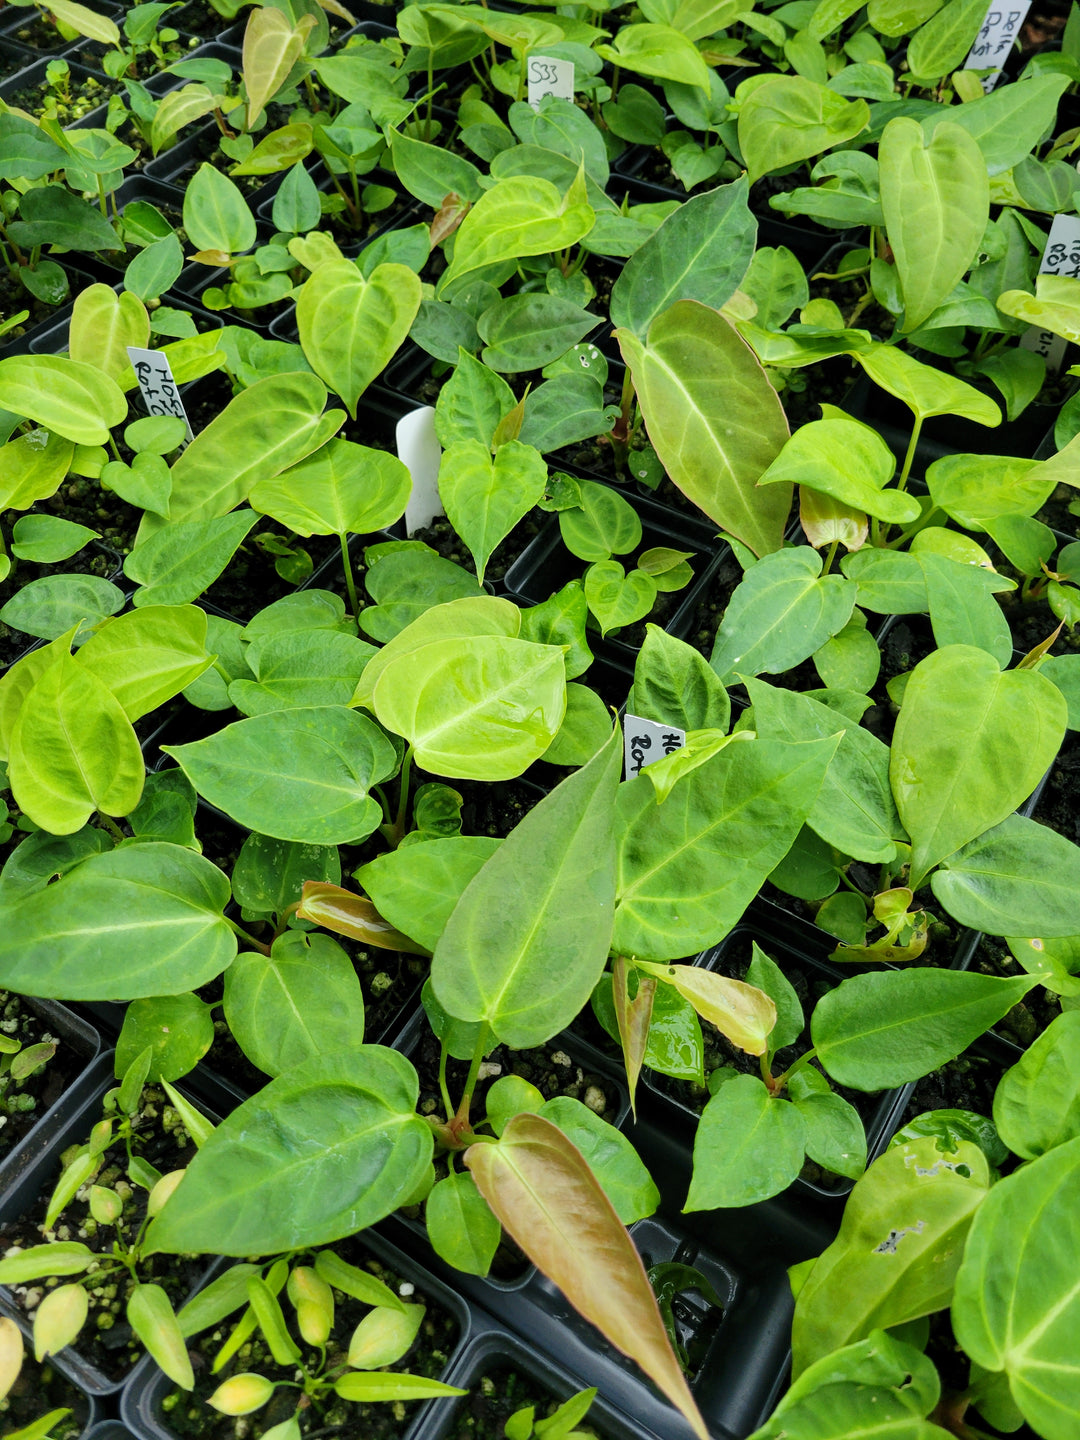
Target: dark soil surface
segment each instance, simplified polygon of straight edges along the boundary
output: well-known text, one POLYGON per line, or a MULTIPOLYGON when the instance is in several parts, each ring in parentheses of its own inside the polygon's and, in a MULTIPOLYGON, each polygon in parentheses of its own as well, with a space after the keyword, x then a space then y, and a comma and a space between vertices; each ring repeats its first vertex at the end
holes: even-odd
MULTIPOLYGON (((993 1032, 1017 1045, 1027 1047, 1061 1012, 1060 997, 1042 987, 1035 987, 997 1023, 993 1032)), ((1004 941, 997 937, 983 935, 975 953, 970 969, 979 973, 995 976, 1014 977, 1024 974, 1023 968, 1011 953, 1004 941)))
POLYGON ((0 1075, 0 1155, 4 1155, 23 1139, 37 1122, 73 1082, 86 1066, 87 1060, 77 1043, 61 1038, 57 1031, 24 1000, 8 991, 0 991, 0 1031, 7 1039, 19 1041, 23 1048, 55 1042, 55 1053, 25 1078, 13 1079, 7 1066, 0 1075))
MULTIPOLYGON (((535 1410, 535 1421, 541 1421, 553 1413, 562 1402, 529 1376, 511 1368, 493 1366, 469 1385, 469 1393, 456 1407, 444 1440, 504 1440, 506 1422, 516 1411, 531 1407, 535 1410)), ((575 1436, 603 1436, 605 1432, 587 1418, 574 1429, 575 1436)))
POLYGON ((992 1116, 993 1096, 1006 1066, 979 1050, 978 1043, 963 1054, 918 1081, 901 1119, 901 1126, 927 1111, 942 1109, 964 1109, 988 1117, 992 1116))
MULTIPOLYGON (((134 1242, 145 1219, 148 1192, 127 1180, 127 1152, 119 1139, 105 1151, 93 1184, 114 1189, 125 1204, 118 1226, 99 1225, 90 1214, 88 1199, 75 1199, 66 1207, 53 1230, 46 1232, 43 1224, 51 1195, 61 1172, 60 1164, 47 1177, 36 1202, 22 1218, 0 1226, 0 1245, 5 1251, 15 1246, 25 1249, 51 1239, 80 1241, 102 1256, 101 1265, 107 1264, 118 1232, 129 1246, 134 1242)), ((133 1284, 129 1271, 116 1265, 89 1288, 89 1317, 74 1349, 110 1379, 122 1379, 145 1352, 126 1320, 126 1300, 133 1284)), ((136 1122, 132 1150, 163 1175, 185 1167, 194 1153, 194 1147, 163 1092, 148 1085, 143 1091, 141 1112, 136 1122)), ((205 1258, 156 1255, 139 1263, 138 1274, 140 1282, 162 1285, 175 1308, 179 1308, 207 1266, 205 1258)), ((31 1314, 46 1292, 63 1282, 53 1279, 10 1287, 12 1295, 24 1313, 31 1314)))
MULTIPOLYGON (((283 1384, 253 1417, 255 1429, 211 1408, 206 1402, 222 1382, 236 1374, 256 1372, 272 1381, 294 1382, 298 1367, 276 1365, 259 1330, 217 1374, 210 1373, 213 1359, 231 1333, 238 1316, 234 1316, 192 1341, 189 1350, 197 1382, 193 1393, 175 1390, 161 1402, 161 1419, 171 1434, 229 1440, 251 1433, 264 1434, 296 1413, 303 1437, 336 1436, 346 1440, 394 1440, 405 1433, 421 1402, 358 1403, 337 1398, 332 1391, 307 1403, 293 1384, 283 1384)), ((424 1304, 427 1311, 414 1344, 404 1357, 381 1369, 438 1379, 446 1366, 458 1337, 456 1318, 418 1288, 370 1256, 357 1237, 334 1244, 334 1252, 347 1263, 370 1272, 411 1304, 424 1304)), ((301 1362, 311 1374, 343 1374, 352 1332, 372 1307, 335 1290, 335 1324, 324 1358, 315 1347, 303 1345, 301 1362)), ((294 1310, 282 1294, 282 1302, 290 1332, 297 1339, 294 1310)))

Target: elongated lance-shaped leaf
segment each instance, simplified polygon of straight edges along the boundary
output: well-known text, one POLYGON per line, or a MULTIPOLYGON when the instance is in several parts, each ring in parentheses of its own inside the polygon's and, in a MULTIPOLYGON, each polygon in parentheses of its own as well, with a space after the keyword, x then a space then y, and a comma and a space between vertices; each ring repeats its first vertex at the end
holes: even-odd
POLYGON ((247 130, 251 129, 259 119, 267 102, 280 88, 302 52, 308 35, 317 23, 315 16, 303 15, 294 28, 281 10, 270 7, 261 7, 251 10, 243 41, 243 75, 248 97, 247 130))
POLYGON ((475 1144, 466 1152, 465 1161, 485 1199, 506 1229, 538 1268, 554 1282, 587 1320, 596 1325, 612 1344, 637 1362, 690 1423, 700 1440, 707 1440, 707 1431, 671 1346, 639 1253, 603 1190, 577 1149, 557 1127, 540 1116, 523 1112, 510 1120, 497 1144, 475 1144))
POLYGON ((617 955, 613 962, 613 996, 615 1013, 627 1076, 627 1082, 632 1110, 636 1120, 636 1087, 647 1046, 657 981, 652 975, 639 975, 637 993, 632 1001, 629 996, 627 985, 630 967, 625 957, 617 955))
POLYGON ((614 332, 631 373, 650 439, 673 483, 708 516, 760 555, 780 549, 791 499, 789 484, 756 488, 758 480, 774 460, 790 435, 782 406, 753 351, 721 313, 693 300, 676 302, 651 322, 646 343, 626 327, 614 332))
POLYGON ((194 1389, 194 1375, 184 1339, 170 1301, 163 1288, 155 1284, 137 1284, 128 1299, 126 1313, 129 1324, 157 1363, 174 1382, 186 1390, 194 1389))
POLYGON ((616 725, 609 740, 586 765, 570 776, 527 815, 468 884, 435 948, 431 977, 437 1000, 450 1015, 464 1021, 487 1022, 499 1039, 519 1049, 541 1044, 569 1023, 584 1006, 604 968, 611 941, 615 888, 614 808, 622 751, 621 731, 616 725))

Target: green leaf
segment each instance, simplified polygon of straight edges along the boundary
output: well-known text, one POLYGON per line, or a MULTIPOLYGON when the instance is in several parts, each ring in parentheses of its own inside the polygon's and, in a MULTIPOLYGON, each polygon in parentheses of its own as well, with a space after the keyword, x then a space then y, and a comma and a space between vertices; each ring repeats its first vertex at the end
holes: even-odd
POLYGON ((82 251, 115 251, 121 247, 116 231, 98 209, 61 186, 52 184, 28 190, 19 203, 19 218, 10 222, 6 228, 8 236, 15 244, 29 248, 49 244, 82 251))
POLYGON ((481 353, 482 362, 499 373, 518 373, 541 368, 557 359, 597 327, 598 317, 569 300, 552 295, 527 293, 496 301, 478 318, 477 329, 485 347, 481 353))
POLYGON ((483 836, 454 836, 399 848, 367 863, 355 872, 355 877, 373 901, 379 913, 395 927, 433 953, 456 904, 468 884, 500 845, 500 840, 483 836))
POLYGON ((687 643, 669 635, 657 625, 646 625, 646 637, 635 662, 634 683, 627 705, 628 713, 688 730, 714 729, 726 732, 730 721, 730 700, 722 683, 700 653, 687 643))
POLYGON ((339 428, 344 416, 340 409, 323 413, 327 390, 315 375, 290 372, 261 379, 234 397, 220 414, 204 428, 173 465, 170 516, 173 521, 207 519, 226 514, 246 499, 257 480, 269 479, 319 449, 339 428))
MULTIPOLYGON (((1001 577, 966 561, 919 548, 918 559, 924 573, 930 617, 936 643, 942 649, 953 644, 981 648, 1000 666, 1008 665, 1012 657, 1012 638, 1007 619, 994 597, 1001 588, 1001 577)), ((930 532, 924 531, 916 539, 921 539, 930 532)))
POLYGON ((504 261, 565 249, 579 242, 593 226, 596 214, 586 199, 584 169, 564 197, 548 179, 532 176, 517 176, 502 180, 487 190, 466 216, 455 235, 453 259, 438 285, 441 295, 462 276, 504 261))
POLYGON ((934 110, 921 119, 922 128, 930 136, 942 120, 963 127, 976 141, 983 156, 987 173, 992 176, 1009 171, 1031 152, 1054 121, 1059 100, 1070 83, 1067 76, 1059 74, 1026 75, 1024 85, 1011 86, 1005 85, 976 100, 934 110))
POLYGON ((233 724, 202 741, 162 748, 179 763, 202 796, 225 810, 239 824, 274 838, 323 845, 362 839, 372 832, 382 818, 381 807, 368 794, 370 786, 390 776, 397 768, 396 751, 371 720, 341 705, 276 711, 233 724))
POLYGON ((354 263, 343 260, 321 264, 306 281, 297 300, 296 317, 303 354, 314 371, 342 400, 354 420, 359 397, 386 366, 407 336, 422 301, 420 278, 407 266, 395 263, 380 264, 366 279, 354 263))
POLYGON ((140 584, 133 603, 137 606, 170 607, 186 605, 198 598, 222 573, 259 518, 254 511, 245 508, 211 519, 170 523, 135 546, 125 558, 124 575, 140 584))
POLYGON ((655 602, 658 587, 651 576, 636 568, 627 573, 619 562, 614 560, 602 560, 594 563, 585 574, 585 595, 590 610, 596 618, 603 636, 641 619, 650 612, 655 602))
POLYGON ((514 407, 517 401, 508 383, 465 350, 459 350, 454 371, 442 388, 436 406, 435 430, 441 443, 446 448, 461 440, 476 440, 490 448, 497 425, 514 407))
POLYGON ((128 346, 143 347, 149 344, 150 322, 146 307, 135 295, 128 293, 117 294, 111 287, 102 283, 89 286, 76 297, 69 324, 69 354, 72 361, 93 365, 114 380, 119 381, 129 367, 128 346))
POLYGON ((395 131, 391 135, 391 148, 396 176, 411 195, 437 211, 448 194, 455 193, 464 201, 475 203, 482 196, 481 173, 470 161, 448 149, 421 141, 395 131))
POLYGON ((193 1390, 195 1381, 190 1358, 172 1305, 165 1290, 156 1284, 136 1283, 127 1301, 126 1316, 129 1324, 155 1361, 171 1380, 185 1390, 193 1390))
POLYGON ((151 1225, 143 1252, 247 1254, 306 1249, 350 1235, 389 1214, 416 1187, 432 1159, 432 1129, 415 1112, 419 1087, 413 1066, 399 1054, 379 1046, 362 1046, 311 1059, 273 1081, 226 1117, 194 1157, 180 1186, 151 1225))
POLYGON ((145 772, 138 740, 123 710, 104 682, 64 653, 36 682, 24 699, 10 735, 8 778, 15 802, 36 825, 57 835, 78 831, 97 809, 114 816, 127 815, 140 800, 145 772))
POLYGON ((229 254, 237 254, 248 250, 257 242, 256 220, 240 188, 213 165, 204 161, 186 186, 183 207, 183 225, 192 244, 199 250, 223 251, 229 254))
POLYGON ((654 1213, 659 1204, 660 1195, 647 1169, 628 1139, 580 1101, 568 1096, 557 1096, 542 1104, 536 1112, 557 1126, 572 1142, 583 1156, 625 1226, 654 1213))
POLYGON ((738 1074, 720 1086, 703 1110, 695 1135, 692 1176, 685 1211, 695 1211, 752 1204, 784 1191, 798 1175, 805 1155, 806 1127, 798 1108, 783 1098, 772 1097, 759 1077, 738 1074))
POLYGON ((1004 1073, 995 1093, 993 1108, 994 1122, 1003 1142, 1022 1159, 1032 1160, 1080 1136, 1080 1011, 1068 1011, 1059 1015, 1031 1045, 1017 1063, 1004 1073))
POLYGON ((1057 483, 1051 470, 1041 462, 1034 463, 1018 457, 954 454, 937 460, 927 467, 926 479, 933 503, 966 529, 985 530, 990 523, 1002 518, 1032 515, 1043 506, 1057 483))
POLYGON ((896 346, 872 343, 851 352, 872 380, 911 408, 916 417, 925 419, 935 415, 952 414, 991 427, 1001 423, 1001 410, 994 400, 952 375, 922 363, 896 346))
MULTIPOLYGON (((891 1146, 856 1184, 846 1204, 838 1237, 815 1263, 797 1297, 792 1337, 795 1384, 807 1367, 871 1333, 936 1311, 948 1305, 972 1215, 986 1200, 990 1179, 986 1160, 978 1146, 961 1141, 952 1155, 942 1155, 935 1136, 891 1146)), ((931 1440, 932 1432, 918 1439, 931 1440)))
POLYGON ((99 532, 60 517, 45 515, 24 515, 12 527, 10 550, 16 558, 39 563, 52 564, 68 559, 84 548, 90 540, 100 538, 99 532))
POLYGON ((956 1283, 951 1319, 957 1338, 974 1362, 991 1372, 1006 1372, 1013 1400, 1034 1429, 1048 1440, 1068 1440, 1080 1401, 1073 1337, 1078 1319, 1077 1258, 1075 1194, 1080 1158, 1080 1139, 1072 1139, 996 1184, 975 1216, 956 1283))
POLYGON ((223 972, 236 955, 236 939, 221 913, 229 897, 228 881, 215 866, 190 850, 162 842, 130 843, 109 852, 92 855, 48 887, 0 905, 0 983, 24 993, 77 1000, 134 999, 196 989, 223 972))
MULTIPOLYGON (((674 1078, 688 1080, 704 1088, 703 1058, 704 1049, 700 1022, 693 1007, 672 985, 659 984, 654 993, 643 1063, 649 1068, 674 1078)), ((617 1044, 620 1040, 613 999, 611 974, 605 971, 593 993, 591 1004, 598 1021, 617 1044)))
POLYGON ((869 1091, 897 1086, 920 1078, 962 1053, 970 1044, 1005 1015, 1038 982, 1028 975, 1005 979, 967 972, 945 971, 931 968, 874 972, 849 978, 819 1000, 812 1019, 812 1039, 822 1066, 835 1081, 850 1088, 869 1091))
POLYGON ((444 452, 439 470, 438 489, 449 520, 474 557, 478 582, 483 583, 486 565, 495 548, 533 508, 544 494, 548 471, 538 450, 514 440, 501 445, 492 459, 490 445, 474 439, 456 442, 444 452))
POLYGON ((1080 881, 1080 849, 1065 837, 1032 820, 1014 814, 952 854, 930 878, 934 894, 949 913, 962 924, 996 935, 1037 934, 1049 938, 1065 938, 1075 933, 1077 920, 1075 898, 1080 881))
POLYGON ((114 1074, 120 1079, 148 1046, 151 1050, 151 1060, 146 1079, 153 1081, 178 1079, 190 1072, 210 1048, 215 1036, 211 1006, 191 993, 133 1000, 127 1007, 116 1049, 114 1074))
POLYGON ((789 1389, 764 1427, 754 1432, 750 1440, 783 1440, 785 1433, 811 1440, 844 1440, 856 1434, 869 1440, 940 1440, 946 1432, 922 1417, 934 1411, 942 1388, 932 1362, 916 1348, 881 1329, 872 1330, 868 1338, 829 1354, 810 1366, 789 1389))
POLYGON ((466 888, 436 946, 430 973, 436 998, 450 1014, 464 1021, 486 1022, 499 1039, 517 1048, 543 1043, 567 1024, 584 1006, 602 971, 610 947, 614 892, 613 808, 621 761, 621 734, 616 726, 609 742, 591 761, 566 779, 526 815, 466 888))
POLYGON ((518 775, 547 749, 561 725, 565 711, 565 668, 561 649, 497 635, 477 635, 430 644, 400 656, 382 670, 373 688, 372 707, 381 724, 413 745, 417 763, 434 773, 448 778, 507 779, 518 775))
POLYGON ((823 84, 798 76, 771 76, 754 89, 738 109, 738 145, 746 162, 751 184, 767 173, 812 157, 858 135, 870 123, 870 110, 864 99, 846 100, 823 84))
POLYGON ((699 51, 683 33, 667 24, 623 24, 618 30, 614 45, 599 44, 595 46, 596 53, 616 67, 658 79, 682 83, 709 91, 709 71, 699 51))
POLYGON ((502 1238, 502 1227, 477 1188, 470 1173, 454 1171, 435 1184, 427 1197, 425 1215, 428 1239, 437 1254, 456 1269, 473 1275, 487 1275, 502 1238))
POLYGON ((889 242, 893 250, 904 299, 903 331, 910 332, 925 322, 944 301, 966 273, 977 253, 989 216, 989 190, 985 160, 976 142, 965 128, 945 121, 937 126, 928 140, 917 120, 901 116, 886 124, 879 146, 881 196, 889 242))
POLYGON ((855 602, 855 587, 840 575, 821 576, 822 556, 808 547, 797 547, 768 554, 748 571, 730 599, 714 643, 710 664, 725 683, 731 683, 738 675, 779 674, 799 664, 847 624, 855 602))
POLYGON ((975 41, 986 14, 980 0, 950 0, 915 33, 908 50, 908 63, 911 73, 927 84, 938 79, 962 64, 975 41))
POLYGON ((250 1061, 269 1076, 276 1076, 316 1056, 333 1054, 361 1043, 364 1033, 364 999, 352 961, 340 945, 323 934, 286 931, 274 940, 269 957, 254 951, 243 951, 225 974, 224 1013, 236 1041, 250 1061))
POLYGON ((758 484, 787 483, 804 486, 891 524, 910 524, 922 512, 917 498, 886 487, 895 473, 895 458, 878 434, 862 423, 844 418, 832 417, 805 424, 789 439, 758 484))
POLYGON ((299 162, 288 173, 274 195, 272 217, 275 230, 291 235, 300 235, 318 227, 321 216, 320 195, 304 164, 299 162))
POLYGON ((793 1074, 790 1088, 791 1098, 803 1119, 806 1129, 806 1153, 813 1161, 836 1174, 857 1180, 866 1168, 867 1145, 864 1127, 858 1112, 850 1103, 832 1092, 815 1070, 807 1069, 793 1074), (821 1085, 811 1083, 810 1076, 816 1076, 821 1085))
POLYGON ((108 443, 111 427, 122 423, 127 418, 127 400, 115 381, 92 365, 63 357, 46 355, 22 355, 0 359, 0 406, 16 415, 25 416, 76 445, 95 446, 108 443))
POLYGON ((36 429, 9 441, 0 448, 0 502, 7 508, 26 510, 37 501, 51 497, 66 477, 75 453, 74 443, 57 434, 36 429))
POLYGON ((772 999, 777 1008, 777 1020, 769 1036, 769 1051, 775 1052, 792 1044, 802 1035, 805 1025, 803 1009, 796 992, 777 964, 753 940, 751 962, 744 977, 747 983, 760 989, 772 999))
POLYGON ((646 774, 620 787, 618 806, 618 898, 613 945, 617 953, 662 961, 692 954, 716 943, 733 927, 765 879, 789 849, 812 806, 838 740, 794 744, 760 739, 728 746, 678 782, 661 805, 646 774))
POLYGON ((646 344, 626 328, 614 332, 631 373, 650 439, 671 481, 712 520, 761 555, 780 548, 792 493, 782 485, 760 490, 754 488, 789 436, 780 400, 749 346, 724 316, 695 301, 678 301, 652 321, 646 344))
POLYGON ((331 440, 316 452, 273 477, 258 480, 250 492, 249 500, 254 509, 270 515, 303 537, 315 534, 367 534, 392 525, 404 512, 412 485, 408 469, 395 455, 339 438, 331 440))
POLYGON ((915 556, 903 551, 884 551, 870 546, 842 557, 840 567, 844 575, 857 583, 856 606, 878 613, 895 614, 925 613, 929 606, 923 569, 915 556))
POLYGON ((916 890, 934 866, 1011 814, 1030 794, 1058 751, 1066 729, 1066 705, 1059 691, 1032 669, 1001 672, 995 660, 982 649, 954 645, 933 653, 911 671, 894 731, 890 769, 892 787, 900 817, 913 843, 910 886, 916 890))
POLYGON ((124 603, 123 592, 110 582, 95 576, 77 574, 48 576, 24 584, 0 610, 0 620, 14 629, 51 641, 76 627, 94 628, 121 609, 124 603))
POLYGON ((361 609, 359 620, 361 628, 375 639, 384 643, 393 639, 431 609, 463 599, 483 598, 484 594, 474 575, 416 542, 417 548, 386 552, 373 564, 370 546, 365 553, 369 567, 366 583, 368 592, 378 604, 361 609))
POLYGON ((756 236, 756 223, 747 206, 748 187, 745 178, 690 199, 678 207, 630 258, 612 288, 610 310, 612 324, 629 329, 643 340, 655 318, 677 300, 695 300, 718 311, 732 298, 749 266, 756 236))
POLYGON ((270 635, 249 645, 245 657, 256 678, 233 680, 228 687, 229 698, 244 715, 251 716, 297 707, 348 705, 363 669, 376 652, 373 647, 351 635, 329 630, 307 631, 299 630, 270 635))

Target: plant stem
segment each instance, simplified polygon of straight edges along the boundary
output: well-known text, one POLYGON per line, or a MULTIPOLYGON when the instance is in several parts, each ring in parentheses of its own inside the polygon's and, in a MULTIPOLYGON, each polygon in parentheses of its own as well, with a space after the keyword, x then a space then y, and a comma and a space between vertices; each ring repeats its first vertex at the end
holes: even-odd
POLYGON ((472 1096, 477 1082, 478 1073, 488 1046, 488 1025, 482 1021, 461 1101, 454 1119, 463 1126, 468 1124, 472 1096))
POLYGON ((391 839, 392 848, 397 848, 405 834, 406 829, 413 750, 411 745, 406 749, 402 762, 399 778, 399 793, 398 808, 391 839))
POLYGON ((829 574, 839 545, 839 539, 835 539, 830 545, 825 560, 822 570, 821 575, 825 576, 829 574))
POLYGON ((346 534, 342 532, 339 536, 346 587, 352 614, 357 631, 359 634, 359 608, 356 585, 354 579, 346 534))
POLYGON ((440 1055, 438 1081, 448 1123, 452 1121, 454 1116, 454 1108, 449 1093, 446 1076, 448 1055, 447 1045, 441 1044, 440 1055))
POLYGON ((901 492, 905 490, 914 459, 921 431, 923 420, 922 415, 916 415, 906 454, 896 488, 901 492))
POLYGON ((127 838, 121 829, 111 817, 98 810, 97 817, 102 826, 108 831, 116 842, 120 843, 124 842, 127 838))
POLYGON ((252 948, 266 956, 271 955, 270 946, 257 940, 228 916, 223 916, 224 920, 239 938, 247 942, 252 948))
POLYGON ((816 1054, 816 1050, 812 1047, 802 1055, 782 1074, 774 1079, 774 1083, 777 1093, 788 1084, 793 1074, 800 1069, 805 1067, 816 1054))

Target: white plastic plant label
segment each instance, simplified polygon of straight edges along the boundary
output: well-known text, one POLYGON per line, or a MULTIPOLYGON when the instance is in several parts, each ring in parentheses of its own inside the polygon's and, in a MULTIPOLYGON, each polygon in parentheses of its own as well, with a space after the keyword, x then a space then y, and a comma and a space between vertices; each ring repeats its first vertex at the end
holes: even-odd
POLYGON ((192 440, 193 434, 168 358, 159 351, 128 346, 127 352, 135 373, 145 407, 150 416, 171 416, 183 420, 187 430, 187 439, 192 440))
POLYGON ((412 481, 412 489, 405 513, 406 529, 409 536, 444 513, 438 489, 438 477, 442 451, 435 429, 435 409, 430 406, 423 406, 405 415, 396 425, 396 444, 398 456, 409 470, 412 481))
POLYGON ((666 725, 626 713, 624 719, 624 767, 626 780, 633 778, 645 767, 684 747, 687 733, 676 726, 666 725))
POLYGON ((538 55, 530 55, 527 62, 528 102, 535 110, 547 95, 573 102, 576 70, 572 61, 538 55))
POLYGON ((1002 67, 1014 44, 1030 7, 1031 0, 1026 3, 1022 0, 1016 4, 991 4, 963 68, 990 71, 982 80, 983 91, 987 93, 994 89, 1003 72, 1002 67))
MULTIPOLYGON (((1060 214, 1054 217, 1040 266, 1040 273, 1080 278, 1080 216, 1060 214)), ((1022 347, 1042 356, 1046 361, 1048 371, 1054 375, 1060 371, 1067 347, 1066 339, 1052 332, 1033 325, 1024 333, 1019 342, 1022 347)))

